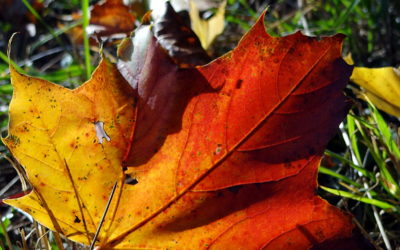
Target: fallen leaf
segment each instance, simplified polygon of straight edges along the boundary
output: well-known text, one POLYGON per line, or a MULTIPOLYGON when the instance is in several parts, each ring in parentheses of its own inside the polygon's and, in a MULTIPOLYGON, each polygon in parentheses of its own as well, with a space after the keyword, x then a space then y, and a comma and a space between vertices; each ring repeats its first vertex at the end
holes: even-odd
POLYGON ((168 53, 173 60, 177 64, 182 68, 192 67, 205 64, 210 62, 210 58, 206 52, 202 47, 199 39, 196 35, 184 22, 171 6, 170 2, 166 2, 165 5, 164 12, 159 16, 155 18, 154 27, 154 34, 161 45, 168 53))
MULTIPOLYGON (((400 117, 400 69, 392 67, 373 68, 361 67, 354 67, 350 80, 363 88, 363 92, 365 92, 366 97, 375 105, 380 109, 387 113, 395 116, 400 117)), ((353 65, 354 63, 350 55, 345 58, 345 59, 349 64, 353 65)), ((364 95, 360 95, 361 98, 364 98, 364 95)))
MULTIPOLYGON (((106 0, 94 5, 90 13, 90 24, 88 27, 88 34, 91 35, 95 34, 101 37, 112 38, 110 37, 121 38, 126 37, 129 33, 133 31, 135 25, 134 23, 136 19, 135 16, 130 8, 124 4, 122 0, 106 0)), ((67 32, 72 42, 78 44, 82 44, 83 40, 83 33, 81 25, 73 28, 67 32)), ((80 19, 82 16, 76 13, 72 15, 73 19, 80 19)))
POLYGON ((207 49, 212 43, 217 36, 222 33, 224 29, 226 1, 223 1, 218 8, 215 14, 209 19, 205 20, 200 17, 200 13, 195 2, 193 0, 189 0, 189 12, 191 23, 191 28, 196 34, 199 38, 204 49, 207 49))
POLYGON ((47 227, 61 232, 70 238, 87 244, 92 240, 114 182, 118 181, 118 187, 96 244, 104 249, 115 248, 121 249, 146 248, 232 249, 237 248, 300 249, 330 245, 351 237, 353 229, 351 218, 316 195, 318 166, 325 146, 346 114, 348 105, 342 91, 351 73, 351 68, 340 57, 342 36, 327 37, 320 40, 304 36, 299 32, 283 38, 269 36, 265 31, 263 14, 255 25, 243 38, 236 49, 207 65, 189 69, 179 69, 162 49, 148 27, 142 25, 132 43, 143 45, 120 51, 125 57, 117 65, 133 89, 126 88, 126 84, 112 65, 103 61, 89 82, 75 90, 71 91, 42 80, 21 75, 11 69, 14 96, 10 110, 9 136, 4 141, 26 170, 35 190, 27 196, 7 202, 28 212, 47 227), (101 121, 109 139, 100 144, 95 124, 101 121), (129 178, 136 180, 131 184, 123 184, 129 178))
POLYGON ((90 25, 98 25, 102 27, 98 32, 100 36, 108 36, 112 34, 121 33, 129 33, 133 31, 134 25, 135 17, 129 7, 125 5, 122 0, 107 0, 101 4, 96 4, 91 11, 90 18, 90 25))
POLYGON ((400 70, 392 67, 375 68, 355 67, 352 75, 350 79, 354 82, 361 86, 365 91, 366 96, 370 99, 373 104, 387 113, 395 116, 400 117, 400 70))

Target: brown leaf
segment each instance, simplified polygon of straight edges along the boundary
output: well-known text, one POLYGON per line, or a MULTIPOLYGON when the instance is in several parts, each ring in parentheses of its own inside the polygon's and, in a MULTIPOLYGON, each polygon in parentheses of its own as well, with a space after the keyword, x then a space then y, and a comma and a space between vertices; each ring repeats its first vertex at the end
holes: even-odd
POLYGON ((182 68, 186 68, 204 64, 209 62, 210 58, 202 47, 200 41, 194 32, 186 25, 182 19, 174 10, 169 2, 166 3, 165 13, 155 20, 154 31, 155 36, 161 45, 168 53, 173 60, 182 68))
MULTIPOLYGON (((120 39, 122 34, 125 38, 134 29, 135 25, 134 23, 136 19, 132 10, 128 6, 124 5, 122 0, 107 0, 94 5, 90 14, 90 26, 89 24, 90 35, 96 34, 97 36, 102 37, 111 38, 115 36, 120 39)), ((78 26, 71 29, 67 32, 69 36, 73 43, 78 44, 83 44, 83 31, 81 26, 78 26)), ((76 13, 72 15, 72 19, 79 19, 82 17, 80 13, 76 13)), ((94 44, 97 42, 93 39, 90 43, 94 44)))

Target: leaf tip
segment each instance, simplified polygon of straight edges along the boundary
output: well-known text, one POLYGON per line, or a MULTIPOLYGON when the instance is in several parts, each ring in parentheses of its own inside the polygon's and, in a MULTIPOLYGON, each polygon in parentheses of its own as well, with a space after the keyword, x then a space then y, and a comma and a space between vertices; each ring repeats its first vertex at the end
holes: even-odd
POLYGON ((257 20, 255 25, 254 26, 258 25, 262 27, 264 30, 267 35, 268 33, 266 32, 267 28, 265 24, 265 18, 267 11, 268 13, 269 7, 268 5, 263 12, 261 14, 257 20))

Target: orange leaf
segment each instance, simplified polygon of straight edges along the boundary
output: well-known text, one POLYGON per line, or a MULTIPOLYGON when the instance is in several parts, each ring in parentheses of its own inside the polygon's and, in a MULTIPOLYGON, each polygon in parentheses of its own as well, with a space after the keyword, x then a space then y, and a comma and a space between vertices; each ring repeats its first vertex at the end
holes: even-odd
MULTIPOLYGON (((274 38, 265 33, 262 15, 256 24, 243 38, 236 49, 207 65, 190 69, 179 69, 161 48, 148 27, 144 25, 137 31, 130 47, 126 43, 121 52, 124 59, 119 61, 118 68, 134 90, 119 91, 124 84, 118 74, 109 74, 113 86, 97 88, 93 96, 103 97, 83 105, 82 115, 73 115, 83 100, 75 100, 73 95, 69 96, 71 106, 67 106, 68 113, 62 112, 66 122, 58 123, 44 108, 50 97, 40 90, 37 95, 42 114, 30 124, 43 120, 47 124, 59 124, 47 132, 51 140, 42 145, 44 149, 50 142, 59 147, 53 136, 63 131, 68 139, 71 134, 81 138, 85 130, 77 129, 89 127, 88 121, 77 119, 86 113, 90 117, 99 112, 108 118, 104 124, 105 133, 111 138, 100 143, 105 151, 95 151, 78 142, 79 153, 58 165, 60 173, 55 177, 50 174, 52 163, 45 164, 41 155, 34 156, 35 168, 18 156, 21 147, 27 148, 29 137, 20 134, 22 117, 11 111, 10 134, 5 142, 30 173, 37 168, 50 169, 47 178, 71 188, 71 182, 75 185, 70 202, 46 207, 40 200, 56 200, 49 189, 34 183, 34 192, 40 196, 35 202, 36 218, 50 228, 59 230, 54 224, 63 224, 62 230, 73 239, 86 243, 90 241, 101 216, 100 212, 106 203, 105 192, 109 192, 111 183, 118 180, 118 187, 98 239, 98 245, 104 249, 160 248, 269 249, 298 249, 333 246, 335 242, 351 237, 353 228, 350 217, 315 195, 317 170, 324 148, 349 108, 342 91, 353 69, 342 60, 340 55, 342 36, 338 35, 317 40, 298 33, 282 38, 274 38), (83 166, 91 157, 109 163, 101 169, 96 168, 93 160, 88 167, 83 166), (125 183, 124 173, 137 180, 133 185, 125 183), (101 174, 101 180, 83 178, 90 173, 101 174), (124 132, 120 135, 110 126, 118 123, 124 132), (87 218, 86 226, 74 218, 87 218), (118 111, 119 107, 127 107, 123 116, 118 111), (52 211, 51 221, 46 216, 46 211, 52 211), (126 125, 131 124, 133 129, 127 133, 126 125), (123 143, 129 135, 130 146, 123 143)), ((93 86, 103 85, 103 62, 94 75, 93 86)), ((32 200, 24 197, 8 202, 25 210, 32 200)), ((19 80, 29 85, 29 80, 19 75, 13 75, 13 82, 19 80)), ((59 150, 58 155, 71 155, 70 151, 59 150)), ((21 98, 17 88, 13 103, 21 98)), ((28 109, 16 104, 11 109, 28 109)), ((66 139, 58 142, 62 145, 70 141, 66 139)), ((116 72, 109 64, 108 72, 116 72)), ((66 92, 61 88, 56 93, 66 92)))

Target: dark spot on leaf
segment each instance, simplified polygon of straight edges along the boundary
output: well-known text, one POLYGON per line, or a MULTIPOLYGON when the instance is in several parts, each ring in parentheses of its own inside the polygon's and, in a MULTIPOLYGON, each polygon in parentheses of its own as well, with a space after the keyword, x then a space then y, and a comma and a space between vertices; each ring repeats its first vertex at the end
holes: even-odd
POLYGON ((241 79, 239 79, 236 83, 236 89, 240 89, 242 85, 243 80, 241 79))
POLYGON ((75 215, 74 223, 79 223, 82 221, 76 216, 75 215))
POLYGON ((19 137, 18 137, 14 135, 9 135, 9 139, 12 144, 14 144, 11 146, 17 146, 20 144, 20 140, 19 137))

